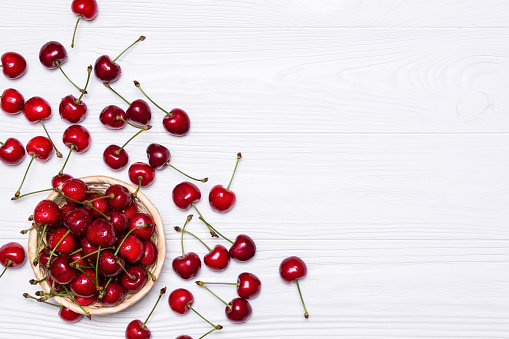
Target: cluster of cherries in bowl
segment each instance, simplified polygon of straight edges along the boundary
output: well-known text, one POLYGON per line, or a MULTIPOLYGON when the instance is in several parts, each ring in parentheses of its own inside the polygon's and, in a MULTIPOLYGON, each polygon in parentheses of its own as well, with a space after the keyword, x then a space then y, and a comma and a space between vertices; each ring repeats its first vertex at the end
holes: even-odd
MULTIPOLYGON (((158 248, 154 241, 156 226, 152 217, 148 213, 139 212, 133 196, 125 186, 116 184, 110 186, 103 192, 91 189, 81 179, 69 179, 57 191, 59 201, 65 202, 61 207, 53 200, 43 200, 36 205, 32 218, 33 224, 32 228, 38 233, 37 253, 33 265, 38 266, 46 273, 45 277, 31 283, 36 284, 45 282, 49 287, 49 292, 40 291, 36 295, 43 301, 55 296, 66 297, 81 307, 90 305, 97 302, 104 306, 115 306, 121 303, 128 293, 135 293, 141 290, 150 279, 155 279, 150 269, 156 262, 158 255, 158 248)), ((90 316, 86 310, 82 309, 85 314, 90 316)), ((73 320, 80 320, 80 315, 73 320)))

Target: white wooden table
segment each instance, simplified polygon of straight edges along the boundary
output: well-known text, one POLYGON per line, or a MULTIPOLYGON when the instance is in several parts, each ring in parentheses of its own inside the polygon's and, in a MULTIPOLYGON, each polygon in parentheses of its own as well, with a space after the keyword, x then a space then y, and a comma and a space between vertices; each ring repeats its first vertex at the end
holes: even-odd
MULTIPOLYGON (((188 213, 177 210, 171 200, 171 189, 184 178, 173 171, 158 172, 155 184, 144 191, 162 212, 168 243, 167 261, 154 290, 128 311, 71 324, 62 323, 53 308, 23 299, 22 293, 38 290, 27 282, 33 275, 29 265, 8 272, 0 281, 0 338, 122 338, 128 321, 146 318, 161 286, 189 288, 195 295, 197 309, 225 329, 208 337, 217 338, 509 338, 509 27, 509 2, 501 0, 439 0, 417 1, 388 0, 202 1, 165 0, 137 1, 101 0, 98 19, 80 24, 76 45, 64 67, 70 78, 84 84, 86 67, 102 54, 114 56, 141 34, 148 38, 119 60, 124 74, 113 87, 131 100, 142 97, 131 81, 139 80, 146 91, 164 107, 183 107, 192 118, 192 132, 182 139, 169 136, 160 124, 163 114, 153 107, 153 129, 127 146, 131 161, 146 161, 145 148, 153 140, 171 148, 174 166, 211 180, 201 186, 204 197, 199 207, 210 222, 232 237, 241 232, 253 236, 259 249, 254 260, 246 265, 235 262, 221 275, 202 268, 200 280, 233 281, 241 271, 253 272, 263 280, 262 295, 253 301, 254 315, 245 325, 230 324, 224 316, 222 304, 202 289, 174 275, 170 261, 179 254, 179 239, 171 226, 182 225, 188 213), (237 206, 225 216, 212 212, 206 198, 212 185, 228 182, 238 150, 244 155, 232 187, 238 198, 237 206), (277 272, 280 261, 288 255, 299 255, 308 263, 308 276, 301 284, 311 319, 304 320, 296 286, 282 283, 277 272)), ((47 125, 64 151, 59 135, 68 125, 57 116, 60 98, 75 92, 58 71, 47 71, 37 61, 41 44, 55 39, 69 46, 76 17, 70 12, 70 1, 52 0, 2 3, 0 14, 0 53, 17 50, 27 58, 30 67, 25 77, 12 82, 0 76, 0 89, 15 87, 27 98, 40 94, 53 104, 54 115, 47 125)), ((92 132, 93 144, 88 153, 73 156, 66 170, 76 177, 101 174, 127 181, 127 171, 113 173, 102 162, 102 152, 109 143, 120 144, 133 133, 132 128, 113 133, 100 124, 97 114, 108 104, 124 105, 94 78, 85 99, 90 112, 83 124, 92 132)), ((12 241, 27 243, 27 237, 19 233, 41 195, 11 202, 28 160, 18 167, 1 166, 1 207, 0 244, 12 241)), ((173 338, 184 333, 197 338, 210 328, 195 315, 176 316, 163 301, 148 323, 154 338, 173 338)), ((43 132, 41 125, 29 125, 23 116, 0 115, 0 140, 14 135, 24 143, 43 132)), ((46 188, 63 161, 55 157, 45 164, 36 163, 23 191, 46 188)), ((235 296, 234 289, 219 286, 214 290, 228 300, 235 296)), ((186 248, 205 255, 204 247, 189 237, 186 248)), ((197 219, 189 227, 204 238, 208 233, 197 219)))

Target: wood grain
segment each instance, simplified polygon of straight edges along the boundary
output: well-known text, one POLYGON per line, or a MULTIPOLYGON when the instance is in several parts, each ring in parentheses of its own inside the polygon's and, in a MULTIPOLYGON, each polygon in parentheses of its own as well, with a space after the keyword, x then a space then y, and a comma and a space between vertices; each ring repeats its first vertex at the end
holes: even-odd
MULTIPOLYGON (((146 318, 161 286, 188 288, 195 296, 195 306, 205 317, 226 327, 210 338, 509 338, 509 283, 509 181, 509 89, 509 2, 500 0, 470 1, 356 0, 318 1, 249 0, 137 1, 108 0, 100 2, 100 13, 95 21, 82 23, 64 70, 79 83, 85 82, 86 67, 103 53, 113 56, 143 33, 148 39, 120 58, 123 76, 113 87, 131 100, 142 97, 131 81, 139 80, 145 91, 166 108, 185 108, 192 118, 192 132, 184 138, 169 137, 160 124, 164 114, 153 108, 153 129, 142 134, 127 147, 131 162, 146 160, 145 147, 155 141, 171 148, 173 165, 193 175, 211 179, 201 186, 203 197, 198 206, 208 220, 230 238, 244 232, 255 239, 259 251, 252 263, 235 263, 218 275, 203 267, 199 280, 234 281, 239 273, 249 270, 263 279, 262 294, 252 302, 254 315, 245 325, 230 324, 223 314, 224 305, 202 289, 175 276, 169 263, 179 252, 180 240, 171 226, 182 225, 190 211, 177 211, 171 200, 171 189, 185 178, 168 169, 157 173, 156 183, 143 191, 158 208, 166 227, 167 261, 153 290, 133 307, 122 312, 69 325, 59 320, 54 309, 23 299, 20 294, 38 289, 27 284, 32 275, 29 265, 8 272, 0 281, 0 338, 123 338, 128 321, 146 318), (214 184, 227 184, 238 152, 244 154, 232 187, 237 194, 238 205, 226 215, 215 214, 207 204, 207 193, 214 184), (277 268, 283 257, 300 255, 308 263, 308 277, 300 283, 311 318, 305 321, 295 286, 282 283, 277 268)), ((52 38, 68 45, 75 21, 67 2, 31 0, 2 4, 0 47, 24 53, 30 65, 26 76, 13 82, 0 77, 0 86, 20 88, 26 98, 39 94, 51 102, 55 114, 47 125, 63 151, 59 136, 68 125, 57 117, 59 100, 74 90, 58 72, 44 70, 37 61, 40 45, 52 38)), ((108 144, 121 144, 135 132, 131 129, 111 132, 99 124, 98 114, 107 104, 126 105, 94 79, 85 100, 90 112, 83 124, 92 132, 92 148, 84 155, 73 155, 66 170, 75 176, 108 175, 128 182, 127 171, 112 172, 102 162, 102 152, 108 144)), ((30 226, 26 220, 41 197, 33 196, 13 203, 9 199, 16 190, 27 161, 18 167, 1 166, 3 204, 0 243, 28 240, 18 232, 30 226)), ((148 322, 154 338, 174 338, 183 333, 198 338, 209 329, 208 325, 193 315, 176 316, 163 301, 148 322)), ((29 125, 22 116, 0 116, 0 140, 14 135, 25 144, 32 136, 44 133, 40 125, 29 125)), ((36 163, 23 191, 45 188, 63 162, 53 157, 47 164, 36 163)), ((188 227, 212 245, 206 229, 196 218, 188 227)), ((192 238, 186 238, 186 248, 204 256, 205 248, 192 238)), ((236 295, 230 287, 218 287, 214 290, 228 301, 236 295)))

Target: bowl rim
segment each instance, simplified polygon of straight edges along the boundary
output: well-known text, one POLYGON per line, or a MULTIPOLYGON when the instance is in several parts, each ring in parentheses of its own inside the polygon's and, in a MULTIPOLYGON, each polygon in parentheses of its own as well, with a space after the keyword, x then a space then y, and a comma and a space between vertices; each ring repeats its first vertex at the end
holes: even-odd
MULTIPOLYGON (((137 198, 144 206, 152 217, 156 225, 158 256, 156 262, 150 270, 157 280, 162 270, 166 255, 166 241, 163 223, 159 211, 140 189, 137 193, 137 198)), ((141 290, 131 295, 127 300, 123 300, 120 304, 111 307, 102 305, 97 307, 86 306, 81 307, 92 315, 101 315, 115 313, 128 308, 143 298, 150 290, 154 286, 155 281, 149 277, 148 281, 141 290)), ((36 230, 32 229, 29 233, 28 248, 28 253, 31 266, 37 280, 44 279, 43 270, 33 265, 37 250, 37 241, 38 235, 36 230)), ((132 194, 136 191, 137 187, 117 179, 105 176, 88 176, 77 178, 88 184, 107 184, 111 185, 118 184, 125 186, 132 194)), ((66 307, 79 314, 85 314, 80 307, 73 302, 64 297, 54 296, 53 299, 62 306, 66 307)), ((50 287, 46 280, 39 284, 45 292, 49 293, 50 287)), ((53 200, 59 195, 54 190, 46 199, 53 200)))

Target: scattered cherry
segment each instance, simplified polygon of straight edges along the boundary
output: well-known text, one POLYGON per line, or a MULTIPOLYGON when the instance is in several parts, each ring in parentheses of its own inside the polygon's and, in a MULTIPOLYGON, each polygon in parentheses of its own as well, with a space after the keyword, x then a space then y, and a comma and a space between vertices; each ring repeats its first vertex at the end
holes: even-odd
POLYGON ((211 190, 209 194, 209 202, 212 209, 217 212, 225 213, 231 210, 235 204, 236 200, 236 196, 234 192, 230 191, 230 187, 236 172, 239 161, 242 157, 240 151, 237 155, 237 160, 233 174, 227 188, 225 188, 221 185, 215 185, 211 190))
POLYGON ((25 74, 27 67, 26 61, 24 57, 18 53, 14 52, 5 52, 1 57, 1 65, 3 73, 7 78, 12 79, 16 79, 20 77, 25 74))
POLYGON ((143 324, 140 320, 134 320, 129 323, 126 329, 125 335, 127 339, 147 339, 151 338, 151 332, 146 325, 149 319, 159 302, 162 296, 166 291, 166 286, 160 290, 160 293, 155 305, 143 324))
POLYGON ((116 170, 120 170, 126 167, 128 163, 129 158, 128 154, 125 150, 126 145, 144 131, 150 130, 152 126, 146 125, 147 126, 138 127, 140 130, 126 142, 120 147, 116 145, 111 145, 107 147, 103 153, 103 160, 111 169, 116 170))
POLYGON ((11 115, 15 115, 21 113, 23 109, 25 102, 23 95, 18 91, 16 89, 8 88, 2 94, 0 101, 0 108, 6 113, 11 115))
POLYGON ((150 185, 154 181, 155 177, 155 172, 153 168, 149 165, 145 163, 137 162, 132 164, 129 168, 128 173, 131 182, 138 186, 136 192, 132 195, 136 196, 137 192, 139 191, 140 187, 146 187, 150 185))
POLYGON ((0 275, 0 279, 8 268, 17 268, 23 265, 25 261, 26 257, 25 251, 22 245, 18 243, 14 242, 10 242, 0 247, 0 264, 5 267, 5 268, 0 275))
POLYGON ((149 163, 153 168, 157 170, 161 170, 169 166, 177 171, 182 174, 191 179, 196 181, 207 182, 208 178, 201 179, 197 179, 192 177, 173 166, 170 162, 171 155, 169 149, 162 145, 153 143, 147 147, 146 151, 149 163))
POLYGON ((48 120, 51 116, 52 110, 50 105, 44 98, 35 96, 27 100, 23 108, 23 113, 26 118, 29 122, 34 123, 40 122, 43 127, 48 138, 52 145, 55 150, 57 157, 62 158, 62 154, 58 150, 52 141, 46 128, 44 124, 44 120, 48 120))
POLYGON ((4 143, 0 142, 1 146, 0 147, 0 159, 4 164, 9 165, 17 165, 22 162, 26 154, 25 149, 22 144, 18 139, 12 138, 8 138, 4 143))
POLYGON ((246 299, 240 298, 235 298, 229 302, 226 306, 225 311, 226 317, 231 321, 235 323, 242 323, 247 321, 251 317, 252 313, 252 308, 250 304, 246 299))
POLYGON ((101 123, 107 127, 111 129, 121 129, 126 126, 127 117, 126 112, 117 106, 113 105, 109 105, 102 110, 99 116, 101 123))
MULTIPOLYGON (((186 254, 184 250, 183 240, 183 236, 187 223, 192 219, 192 215, 189 215, 186 220, 185 224, 182 228, 181 243, 182 252, 182 256, 177 256, 172 262, 172 267, 176 274, 183 279, 188 280, 193 278, 197 276, 201 268, 201 261, 198 255, 194 252, 190 252, 186 254)), ((180 230, 177 226, 175 229, 180 230)))
POLYGON ((74 44, 75 36, 79 21, 83 18, 88 21, 93 20, 97 16, 98 12, 98 6, 96 0, 73 0, 71 6, 72 12, 78 15, 78 20, 77 20, 72 39, 71 48, 73 48, 74 44))
POLYGON ((296 283, 304 310, 305 311, 304 316, 307 320, 310 317, 306 309, 300 288, 299 284, 299 280, 304 278, 307 274, 307 267, 303 260, 296 256, 292 256, 287 258, 282 261, 279 268, 279 272, 281 277, 286 283, 290 283, 294 281, 296 283))
POLYGON ((61 66, 66 62, 68 57, 67 52, 65 48, 61 43, 54 41, 50 41, 43 45, 39 53, 39 59, 42 65, 47 68, 51 70, 59 68, 63 74, 72 85, 81 92, 85 92, 72 82, 70 78, 66 75, 61 66))
POLYGON ((88 108, 84 101, 82 101, 82 98, 87 89, 92 69, 91 64, 87 69, 88 75, 86 84, 84 90, 81 94, 79 98, 74 97, 72 94, 65 97, 61 100, 59 107, 59 112, 62 119, 70 123, 77 123, 82 122, 85 118, 87 114, 88 108))

